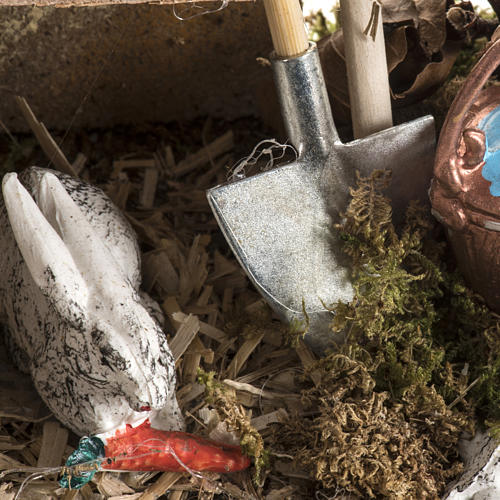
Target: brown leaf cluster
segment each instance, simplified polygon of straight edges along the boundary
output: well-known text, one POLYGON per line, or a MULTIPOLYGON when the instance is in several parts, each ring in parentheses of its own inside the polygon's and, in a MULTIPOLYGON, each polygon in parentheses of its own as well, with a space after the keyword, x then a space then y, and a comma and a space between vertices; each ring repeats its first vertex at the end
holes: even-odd
MULTIPOLYGON (((469 2, 451 3, 444 0, 382 0, 387 62, 393 105, 398 107, 410 105, 432 95, 446 80, 459 54, 464 42, 483 36, 490 37, 497 23, 481 19, 469 2), (450 19, 460 19, 460 22, 451 22, 450 19)), ((341 29, 319 40, 318 46, 327 88, 331 99, 336 124, 350 123, 350 112, 348 86, 345 65, 343 34, 341 29)))

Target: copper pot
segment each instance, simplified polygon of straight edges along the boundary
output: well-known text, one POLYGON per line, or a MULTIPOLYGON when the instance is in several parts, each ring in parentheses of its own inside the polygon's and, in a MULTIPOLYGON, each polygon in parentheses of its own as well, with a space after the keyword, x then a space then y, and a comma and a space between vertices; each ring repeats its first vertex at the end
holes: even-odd
POLYGON ((431 184, 430 195, 433 215, 444 224, 460 269, 470 287, 483 296, 489 306, 500 314, 500 87, 482 88, 500 62, 500 39, 491 44, 469 75, 450 108, 439 139, 434 166, 434 177, 431 184))

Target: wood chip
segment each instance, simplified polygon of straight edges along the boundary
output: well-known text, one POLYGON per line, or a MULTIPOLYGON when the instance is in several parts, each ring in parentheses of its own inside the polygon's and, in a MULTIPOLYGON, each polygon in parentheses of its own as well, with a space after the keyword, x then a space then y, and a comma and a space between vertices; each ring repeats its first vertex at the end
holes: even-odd
POLYGON ((220 155, 229 152, 234 146, 234 133, 230 130, 212 142, 195 153, 188 156, 183 161, 179 162, 173 170, 174 175, 178 177, 182 176, 209 162, 220 155))
MULTIPOLYGON (((200 333, 201 333, 215 340, 220 343, 226 342, 228 339, 227 335, 221 330, 203 321, 199 321, 200 333)), ((169 301, 167 305, 165 305, 165 300, 163 309, 170 315, 173 320, 179 324, 186 319, 187 315, 179 310, 170 314, 169 314, 167 310, 172 308, 172 300, 166 299, 169 301)))
MULTIPOLYGON (((302 362, 303 368, 307 370, 318 360, 315 356, 305 343, 301 340, 299 340, 299 344, 296 349, 297 354, 302 362)), ((314 371, 309 373, 309 375, 314 384, 317 386, 321 383, 321 375, 319 371, 314 371)))
POLYGON ((79 152, 73 162, 72 166, 79 177, 85 167, 88 159, 87 158, 83 153, 79 152))
POLYGON ((154 484, 147 488, 147 489, 139 498, 139 500, 155 500, 165 493, 182 477, 182 473, 170 472, 164 472, 160 477, 154 484))
POLYGON ((180 500, 183 498, 187 498, 185 494, 186 494, 186 492, 181 490, 176 490, 178 491, 174 491, 169 494, 168 500, 180 500))
POLYGON ((259 369, 248 373, 237 378, 236 381, 244 383, 250 383, 263 377, 266 377, 290 364, 294 360, 287 357, 288 358, 275 360, 270 363, 266 363, 266 365, 259 369))
POLYGON ((277 423, 281 423, 286 420, 287 420, 289 416, 285 409, 281 408, 277 410, 251 419, 251 424, 255 429, 259 431, 263 430, 272 424, 277 423))
POLYGON ((196 302, 196 305, 201 306, 206 306, 213 292, 213 286, 211 285, 206 285, 203 289, 202 293, 201 293, 196 302))
POLYGON ((125 169, 151 169, 156 167, 156 164, 154 158, 147 158, 143 159, 135 158, 137 159, 115 160, 113 163, 113 175, 117 175, 121 171, 125 169))
POLYGON ((166 251, 154 251, 144 255, 142 260, 143 282, 143 287, 145 291, 150 292, 153 287, 157 282, 163 291, 169 294, 174 294, 178 292, 179 288, 179 276, 166 251))
POLYGON ((264 334, 265 333, 261 333, 250 338, 245 341, 239 349, 232 360, 227 370, 227 378, 231 379, 235 379, 238 374, 247 360, 248 358, 259 344, 263 338, 264 334))
POLYGON ((77 177, 77 173, 71 164, 67 159, 42 122, 39 122, 24 97, 16 96, 15 99, 23 115, 34 134, 40 145, 40 146, 50 161, 54 164, 55 168, 67 174, 77 177))
POLYGON ((176 363, 184 353, 200 329, 198 317, 189 314, 182 322, 177 331, 176 334, 169 344, 176 363))
POLYGON ((42 442, 40 454, 37 463, 37 467, 56 467, 63 464, 64 460, 63 460, 68 439, 68 430, 62 427, 58 422, 52 421, 48 421, 44 423, 43 428, 42 442))
POLYGON ((174 170, 176 165, 172 147, 168 144, 165 148, 165 162, 169 173, 173 173, 174 170))
POLYGON ((133 494, 136 492, 131 488, 127 484, 111 473, 102 473, 95 477, 97 478, 93 481, 97 484, 98 489, 101 494, 114 497, 121 496, 125 495, 126 497, 130 496, 127 494, 133 494))
MULTIPOLYGON (((265 500, 281 500, 291 498, 296 491, 297 487, 293 485, 288 485, 278 490, 274 490, 269 493, 265 496, 265 500)), ((337 496, 338 500, 344 498, 347 500, 347 497, 337 496)), ((329 496, 325 498, 330 498, 329 496)))
POLYGON ((142 188, 139 200, 139 203, 142 208, 149 209, 153 207, 154 203, 155 197, 159 176, 159 171, 156 167, 146 169, 142 188))
POLYGON ((183 382, 195 382, 197 376, 197 372, 200 364, 202 353, 205 349, 205 347, 201 340, 196 336, 195 336, 192 341, 187 350, 184 356, 183 369, 183 382))
POLYGON ((137 500, 141 497, 142 493, 138 492, 140 493, 129 494, 125 495, 121 495, 117 496, 109 497, 108 500, 137 500))
POLYGON ((275 400, 285 400, 296 399, 300 397, 300 395, 293 393, 282 393, 265 390, 261 388, 256 387, 250 384, 243 383, 228 379, 224 379, 223 382, 226 385, 238 391, 242 391, 259 397, 260 398, 275 400))
POLYGON ((177 391, 177 397, 180 407, 182 408, 186 407, 186 405, 200 396, 205 392, 205 388, 202 384, 193 383, 186 386, 177 391))

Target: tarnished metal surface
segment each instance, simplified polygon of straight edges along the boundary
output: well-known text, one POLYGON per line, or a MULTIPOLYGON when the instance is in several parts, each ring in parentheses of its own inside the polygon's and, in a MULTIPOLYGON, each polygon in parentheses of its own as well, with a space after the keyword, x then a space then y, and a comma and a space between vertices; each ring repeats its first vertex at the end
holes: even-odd
POLYGON ((299 152, 299 158, 294 162, 243 180, 216 187, 208 192, 208 199, 216 217, 236 256, 254 284, 278 314, 286 321, 303 320, 302 300, 312 325, 306 339, 317 352, 323 351, 333 337, 327 328, 332 316, 323 306, 352 298, 348 264, 333 226, 347 205, 349 188, 354 185, 356 170, 366 176, 375 169, 392 168, 394 181, 390 193, 396 214, 402 214, 409 200, 425 198, 431 176, 435 141, 433 117, 428 116, 346 144, 340 142, 333 121, 316 48, 312 45, 306 53, 295 58, 272 60, 283 115, 291 142, 299 152))
POLYGON ((487 137, 481 125, 484 118, 500 106, 500 87, 491 87, 481 90, 488 79, 500 62, 500 41, 496 41, 487 51, 471 72, 455 99, 449 111, 441 133, 437 150, 432 185, 430 193, 434 215, 447 227, 447 233, 457 259, 460 269, 470 286, 484 297, 489 306, 500 313, 500 194, 495 190, 495 180, 485 175, 485 161, 487 157, 487 137))

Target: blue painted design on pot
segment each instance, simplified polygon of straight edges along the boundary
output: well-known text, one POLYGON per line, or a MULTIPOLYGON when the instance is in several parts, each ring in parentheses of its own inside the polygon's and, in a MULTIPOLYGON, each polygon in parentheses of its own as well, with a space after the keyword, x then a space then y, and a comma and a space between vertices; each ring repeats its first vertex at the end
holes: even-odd
POLYGON ((493 110, 479 123, 478 127, 485 133, 486 141, 486 151, 484 157, 485 164, 482 169, 482 177, 491 183, 490 192, 495 197, 500 196, 500 105, 493 110))

